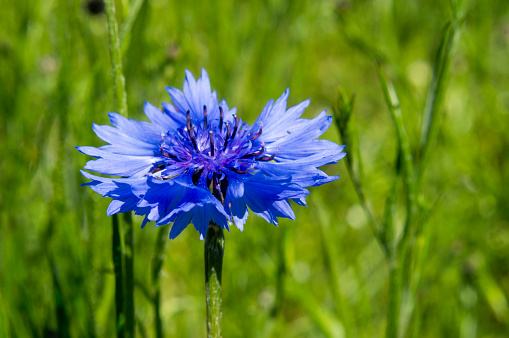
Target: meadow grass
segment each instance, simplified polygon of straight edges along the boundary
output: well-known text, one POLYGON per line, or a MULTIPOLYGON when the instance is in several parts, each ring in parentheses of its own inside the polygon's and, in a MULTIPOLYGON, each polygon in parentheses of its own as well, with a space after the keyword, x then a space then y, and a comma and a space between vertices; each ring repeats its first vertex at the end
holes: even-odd
MULTIPOLYGON (((296 221, 282 220, 278 229, 252 214, 242 233, 236 229, 227 232, 223 269, 223 336, 228 337, 341 337, 377 337, 398 335, 405 337, 504 337, 509 330, 509 196, 507 189, 509 174, 509 66, 509 3, 505 1, 263 1, 219 1, 203 2, 115 0, 129 118, 145 119, 142 109, 145 100, 155 104, 170 100, 163 86, 181 86, 186 68, 197 74, 206 67, 214 87, 251 124, 267 101, 290 87, 289 105, 312 98, 304 117, 311 118, 326 108, 336 121, 323 137, 346 145, 347 158, 325 168, 326 173, 342 175, 338 181, 312 190, 307 208, 295 206, 296 221)), ((108 45, 108 27, 105 13, 92 15, 86 1, 6 1, 0 14, 0 291, 0 337, 61 336, 90 336, 109 337, 115 335, 115 274, 112 258, 112 220, 105 216, 108 201, 79 184, 87 181, 78 173, 88 159, 73 148, 79 145, 101 146, 90 125, 108 123, 107 112, 118 111, 108 45)), ((141 217, 133 216, 132 241, 136 336, 200 337, 206 335, 203 248, 197 232, 190 227, 175 240, 168 240, 169 226, 139 228, 141 217)), ((121 228, 121 244, 125 245, 126 228, 121 228)))

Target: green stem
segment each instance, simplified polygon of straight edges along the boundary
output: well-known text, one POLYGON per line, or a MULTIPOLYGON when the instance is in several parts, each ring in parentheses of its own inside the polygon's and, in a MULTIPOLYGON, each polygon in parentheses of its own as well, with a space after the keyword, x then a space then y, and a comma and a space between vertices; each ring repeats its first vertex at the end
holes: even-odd
POLYGON ((126 337, 134 337, 135 329, 134 302, 134 255, 133 236, 132 213, 128 212, 124 214, 125 235, 124 240, 125 283, 125 299, 126 337))
POLYGON ((168 242, 167 233, 166 229, 162 228, 159 232, 157 238, 151 265, 152 269, 152 285, 153 293, 152 300, 154 308, 155 324, 156 337, 161 338, 164 336, 161 316, 160 305, 160 296, 161 292, 160 281, 160 274, 164 262, 165 254, 165 249, 168 242))
POLYGON ((118 214, 114 214, 112 217, 112 226, 113 230, 112 241, 112 253, 114 266, 115 278, 115 292, 116 326, 117 337, 124 337, 125 316, 123 300, 124 300, 123 272, 122 263, 122 248, 120 232, 120 227, 118 214))
POLYGON ((273 309, 272 308, 271 315, 273 318, 277 318, 282 313, 283 305, 285 297, 285 282, 287 271, 287 256, 286 256, 288 236, 288 228, 282 228, 281 234, 281 238, 278 242, 278 261, 276 275, 276 296, 273 309))
POLYGON ((221 336, 222 302, 222 270, 224 250, 224 238, 223 229, 216 224, 210 223, 205 239, 205 250, 204 254, 205 264, 205 285, 206 297, 207 319, 207 337, 212 337, 216 338, 221 336))
MULTIPOLYGON (((128 113, 125 84, 125 79, 123 75, 121 53, 118 30, 118 26, 115 14, 115 5, 114 0, 105 1, 108 27, 109 48, 113 72, 114 88, 116 103, 116 109, 123 116, 127 117, 128 113)), ((125 216, 124 220, 126 225, 124 253, 125 275, 125 335, 128 337, 134 337, 135 331, 134 308, 134 295, 133 260, 134 254, 132 220, 132 215, 129 211, 125 216)), ((119 237, 120 234, 118 218, 114 218, 113 221, 114 232, 117 231, 119 237)), ((117 302, 117 334, 120 334, 119 319, 119 305, 117 302)), ((120 293, 120 284, 116 283, 116 296, 120 293)), ((114 251, 114 261, 119 257, 115 257, 117 250, 115 246, 114 251)), ((121 242, 114 238, 114 242, 121 242)), ((121 275, 115 277, 121 279, 121 275)))
POLYGON ((155 322, 156 338, 160 338, 164 337, 161 317, 160 300, 160 287, 158 287, 155 291, 153 300, 154 310, 155 322))
POLYGON ((386 338, 398 338, 399 318, 400 313, 401 293, 401 274, 400 267, 397 255, 393 255, 390 260, 389 265, 389 305, 387 321, 386 334, 386 338))
POLYGON ((125 85, 125 79, 123 74, 122 65, 120 45, 119 41, 118 26, 115 14, 115 5, 114 0, 106 0, 106 10, 108 26, 109 48, 113 72, 114 87, 116 102, 116 107, 121 115, 127 117, 128 115, 125 85))

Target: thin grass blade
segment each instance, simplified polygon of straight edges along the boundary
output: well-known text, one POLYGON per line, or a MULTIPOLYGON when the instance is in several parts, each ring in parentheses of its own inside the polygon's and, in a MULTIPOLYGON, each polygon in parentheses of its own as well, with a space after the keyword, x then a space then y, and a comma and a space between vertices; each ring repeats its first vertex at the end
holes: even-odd
MULTIPOLYGON (((398 144, 398 147, 401 153, 402 162, 402 166, 404 174, 404 181, 406 200, 406 212, 407 210, 406 220, 402 235, 399 241, 400 243, 404 242, 408 234, 408 230, 412 223, 412 218, 414 213, 413 208, 415 204, 414 171, 413 160, 409 141, 404 124, 401 110, 396 92, 392 84, 388 82, 382 67, 380 63, 377 64, 377 72, 387 106, 389 108, 396 132, 398 144)), ((399 246, 398 242, 395 246, 399 246)))
POLYGON ((129 47, 130 43, 130 35, 132 28, 145 1, 146 0, 135 0, 133 6, 129 10, 128 14, 126 18, 122 23, 119 33, 119 37, 121 42, 121 56, 123 57, 127 51, 129 47))
POLYGON ((447 81, 449 73, 451 56, 453 47, 453 43, 458 32, 458 24, 454 22, 449 22, 444 26, 442 37, 433 67, 432 78, 430 85, 423 118, 423 126, 420 150, 420 162, 416 185, 417 191, 420 191, 428 164, 431 152, 435 145, 438 132, 442 117, 442 107, 447 85, 447 81))

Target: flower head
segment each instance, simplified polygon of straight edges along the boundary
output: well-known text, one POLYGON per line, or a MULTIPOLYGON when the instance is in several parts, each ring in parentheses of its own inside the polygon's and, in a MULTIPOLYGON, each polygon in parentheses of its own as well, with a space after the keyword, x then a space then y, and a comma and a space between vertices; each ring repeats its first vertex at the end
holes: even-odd
POLYGON ((80 152, 97 158, 88 162, 84 168, 104 175, 120 176, 122 178, 105 178, 81 171, 92 182, 84 183, 103 196, 113 199, 107 210, 108 215, 130 211, 145 216, 142 227, 149 221, 154 221, 157 226, 173 223, 169 238, 176 238, 191 222, 204 239, 210 221, 228 230, 233 222, 242 232, 249 210, 271 223, 278 225, 277 217, 295 218, 289 200, 305 206, 306 187, 319 185, 335 180, 339 176, 329 176, 317 168, 326 164, 333 163, 344 157, 343 147, 329 141, 316 139, 331 125, 331 117, 324 112, 310 120, 300 118, 310 100, 286 110, 289 89, 275 102, 269 101, 252 127, 236 116, 236 108, 230 109, 225 101, 218 102, 216 91, 212 92, 207 72, 203 70, 198 80, 187 70, 183 91, 170 87, 166 88, 174 104, 162 103, 162 110, 147 102, 143 108, 150 122, 139 122, 114 113, 109 114, 111 125, 92 125, 96 135, 109 144, 101 147, 76 147, 80 152))

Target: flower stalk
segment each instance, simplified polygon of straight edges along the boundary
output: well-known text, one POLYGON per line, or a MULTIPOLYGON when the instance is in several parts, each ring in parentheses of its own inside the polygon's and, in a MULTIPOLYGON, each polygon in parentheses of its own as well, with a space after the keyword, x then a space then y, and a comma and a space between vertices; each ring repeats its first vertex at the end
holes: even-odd
MULTIPOLYGON (((134 337, 135 330, 134 311, 134 291, 133 262, 134 249, 133 246, 133 237, 132 216, 131 212, 127 212, 124 217, 125 231, 125 236, 124 247, 122 251, 121 226, 117 215, 113 215, 112 221, 113 233, 113 258, 115 270, 115 277, 116 283, 115 288, 116 310, 116 331, 118 337, 134 337), (125 297, 126 302, 121 301, 125 297), (122 267, 123 262, 124 270, 122 267)), ((118 26, 115 14, 115 5, 114 0, 109 0, 104 3, 107 17, 109 48, 113 73, 114 90, 116 101, 116 109, 122 115, 127 117, 128 113, 127 104, 127 97, 125 87, 125 79, 123 74, 120 45, 118 30, 118 26)))
POLYGON ((124 241, 124 253, 125 275, 125 299, 126 331, 126 337, 135 337, 135 326, 134 303, 134 247, 133 243, 134 239, 132 219, 132 213, 127 211, 124 215, 124 224, 125 228, 124 241))
POLYGON ((224 250, 225 241, 224 236, 223 229, 212 222, 209 226, 205 239, 205 250, 204 254, 205 262, 205 288, 206 298, 207 320, 207 337, 211 337, 216 338, 221 336, 222 302, 222 270, 224 250))
POLYGON ((119 216, 116 214, 112 216, 112 227, 113 231, 112 238, 112 256, 114 265, 115 281, 115 307, 116 319, 115 326, 117 337, 123 337, 124 335, 125 320, 124 305, 123 271, 122 262, 122 246, 120 232, 119 216))
POLYGON ((154 254, 152 258, 151 266, 152 284, 152 294, 151 298, 154 309, 155 335, 156 338, 164 338, 163 328, 163 324, 161 316, 161 310, 160 306, 161 300, 161 285, 160 281, 161 277, 161 272, 165 258, 165 253, 167 246, 168 241, 167 237, 168 237, 166 229, 163 228, 159 230, 155 245, 154 254))

